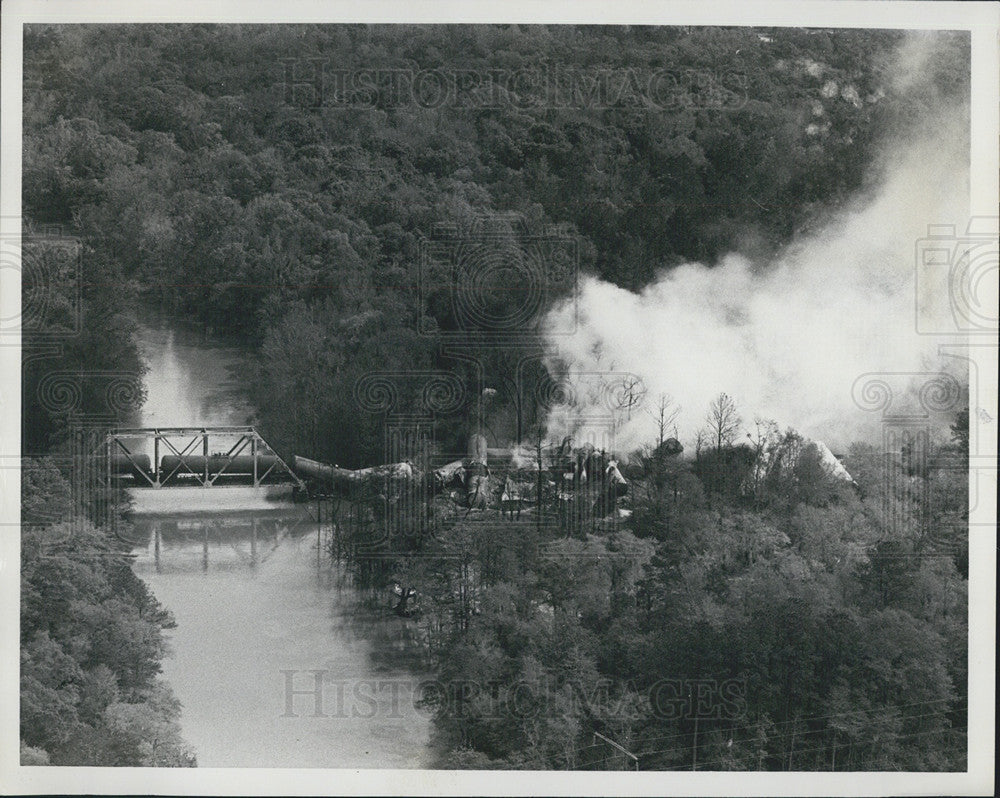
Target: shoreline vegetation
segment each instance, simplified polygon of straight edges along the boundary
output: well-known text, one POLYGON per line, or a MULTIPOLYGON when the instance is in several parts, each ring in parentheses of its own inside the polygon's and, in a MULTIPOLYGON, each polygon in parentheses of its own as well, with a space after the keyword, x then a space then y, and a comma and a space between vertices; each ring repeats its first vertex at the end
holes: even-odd
MULTIPOLYGON (((630 517, 597 516, 571 497, 551 493, 518 520, 508 519, 496 509, 468 509, 438 495, 419 529, 411 523, 413 502, 382 488, 380 495, 329 506, 326 544, 331 558, 348 564, 357 586, 368 591, 368 606, 390 617, 390 585, 417 586, 405 623, 411 667, 436 674, 421 705, 434 713, 437 766, 445 768, 622 769, 634 763, 594 736, 605 735, 636 754, 640 769, 824 770, 961 769, 965 753, 966 583, 968 568, 962 465, 965 425, 960 417, 953 426, 954 440, 936 447, 925 470, 887 460, 872 446, 856 445, 843 461, 857 477, 853 483, 834 475, 794 432, 771 441, 771 466, 754 492, 746 491, 748 469, 679 457, 667 447, 646 453, 631 469, 630 517)), ((385 652, 386 665, 400 665, 398 644, 385 652)))
POLYGON ((166 646, 161 632, 176 624, 132 570, 127 534, 120 538, 86 520, 86 508, 74 507, 70 486, 50 457, 22 461, 21 623, 21 764, 194 767, 197 759, 180 737, 180 705, 165 682, 158 677, 166 646))
MULTIPOLYGON (((743 248, 763 257, 863 190, 883 137, 922 118, 937 97, 968 94, 968 39, 946 34, 926 94, 895 95, 891 55, 901 36, 889 31, 491 26, 29 26, 25 27, 23 176, 25 305, 37 308, 23 332, 21 708, 22 763, 192 766, 196 759, 180 737, 178 704, 157 676, 170 617, 135 575, 114 531, 118 513, 73 490, 72 441, 82 425, 126 420, 142 406, 142 363, 133 337, 141 298, 249 346, 247 379, 260 433, 280 452, 355 469, 384 463, 392 426, 386 411, 359 411, 358 385, 373 372, 450 374, 455 396, 436 396, 429 455, 464 454, 483 375, 499 388, 484 419, 494 441, 546 445, 545 406, 518 397, 544 395, 551 378, 537 357, 542 335, 536 325, 504 347, 471 347, 462 361, 448 355, 441 342, 470 330, 451 300, 448 269, 421 256, 425 239, 440 223, 486 229, 493 244, 516 259, 542 230, 578 241, 578 269, 625 288, 641 288, 661 269, 743 248), (737 52, 744 101, 719 111, 691 84, 685 104, 651 114, 623 100, 598 109, 520 107, 512 95, 492 107, 433 108, 422 102, 319 108, 283 83, 288 59, 299 77, 316 58, 359 70, 440 68, 458 70, 542 70, 550 60, 573 67, 732 73, 737 52), (125 379, 123 390, 109 390, 108 374, 125 379)), ((416 657, 455 691, 430 698, 440 768, 635 768, 607 739, 635 754, 640 769, 958 771, 967 765, 968 411, 942 422, 918 456, 859 443, 841 457, 855 483, 833 478, 803 439, 769 425, 750 447, 734 406, 708 443, 679 452, 659 441, 629 458, 629 518, 566 509, 540 486, 536 514, 511 520, 494 511, 458 512, 446 494, 427 501, 420 512, 357 508, 351 535, 365 528, 408 529, 405 542, 387 536, 374 559, 351 540, 356 578, 377 603, 393 580, 418 592, 419 616, 406 620, 416 657)), ((421 407, 422 385, 403 381, 392 395, 398 415, 421 407)), ((486 318, 506 318, 517 298, 498 290, 486 318)), ((544 309, 566 296, 557 284, 541 298, 544 309)))

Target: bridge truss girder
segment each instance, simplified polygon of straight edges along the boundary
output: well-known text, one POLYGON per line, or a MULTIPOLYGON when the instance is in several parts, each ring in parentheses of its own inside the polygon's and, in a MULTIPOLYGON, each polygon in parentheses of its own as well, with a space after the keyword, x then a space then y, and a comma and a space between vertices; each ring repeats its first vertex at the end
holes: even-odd
POLYGON ((283 473, 298 487, 305 488, 304 484, 252 426, 208 426, 202 427, 140 428, 121 428, 110 431, 105 438, 106 473, 109 487, 116 473, 112 465, 114 457, 123 455, 135 474, 140 474, 151 488, 162 488, 174 477, 180 475, 193 478, 192 482, 207 488, 215 486, 216 482, 249 446, 252 463, 252 487, 259 487, 272 472, 283 473), (153 442, 152 468, 148 472, 138 457, 124 441, 151 438, 153 442), (160 467, 160 457, 164 448, 177 457, 177 464, 165 475, 160 467), (232 442, 226 454, 209 455, 210 439, 232 442), (189 466, 185 457, 201 455, 203 468, 197 472, 189 466))

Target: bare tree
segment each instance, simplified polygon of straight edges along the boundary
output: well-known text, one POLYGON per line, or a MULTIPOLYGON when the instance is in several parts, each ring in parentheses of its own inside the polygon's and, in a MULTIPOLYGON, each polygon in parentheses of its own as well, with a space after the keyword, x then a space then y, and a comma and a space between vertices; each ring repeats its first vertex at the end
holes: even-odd
POLYGON ((641 378, 632 374, 626 374, 617 379, 611 386, 610 398, 613 410, 625 412, 627 420, 631 420, 631 413, 634 408, 640 405, 645 397, 647 390, 641 378))
POLYGON ((673 431, 676 438, 676 427, 675 423, 680 411, 678 407, 674 406, 673 398, 669 394, 660 393, 655 410, 648 411, 657 423, 658 436, 657 441, 657 448, 661 447, 666 440, 668 431, 673 431))
POLYGON ((709 437, 714 443, 717 452, 733 444, 738 434, 743 421, 737 410, 735 402, 727 393, 721 393, 711 402, 706 419, 709 437))
POLYGON ((746 436, 750 441, 754 452, 753 493, 756 500, 760 501, 767 469, 768 454, 779 437, 778 425, 772 420, 755 417, 755 433, 747 432, 746 436))
POLYGON ((705 448, 708 435, 708 431, 704 428, 698 430, 695 435, 694 447, 695 451, 695 459, 700 461, 701 455, 705 448))
POLYGON ((542 528, 542 524, 543 476, 544 472, 543 465, 543 448, 546 431, 543 423, 539 422, 535 428, 535 448, 537 460, 536 491, 535 511, 536 517, 536 526, 540 535, 542 528))

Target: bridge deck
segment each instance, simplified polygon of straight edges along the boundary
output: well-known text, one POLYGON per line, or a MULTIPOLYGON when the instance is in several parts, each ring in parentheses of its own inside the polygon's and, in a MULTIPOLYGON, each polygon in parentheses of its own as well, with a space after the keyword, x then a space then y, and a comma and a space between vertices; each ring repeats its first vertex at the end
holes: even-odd
POLYGON ((255 487, 250 485, 207 488, 203 487, 173 487, 163 490, 151 490, 147 488, 134 488, 129 491, 132 501, 132 513, 135 517, 169 515, 184 513, 205 514, 273 510, 292 507, 293 484, 286 483, 255 487))

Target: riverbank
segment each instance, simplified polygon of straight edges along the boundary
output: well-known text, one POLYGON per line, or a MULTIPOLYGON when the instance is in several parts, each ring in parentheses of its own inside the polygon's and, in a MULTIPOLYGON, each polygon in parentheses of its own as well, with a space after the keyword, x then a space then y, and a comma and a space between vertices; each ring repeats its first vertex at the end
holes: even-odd
MULTIPOLYGON (((172 488, 159 491, 153 508, 143 493, 146 512, 137 517, 134 572, 145 581, 178 623, 167 635, 171 653, 163 662, 163 673, 182 703, 181 728, 203 767, 426 767, 430 763, 428 714, 400 700, 400 692, 421 677, 404 668, 387 667, 386 656, 374 656, 375 646, 385 644, 383 627, 397 619, 381 616, 357 619, 362 600, 342 571, 317 546, 316 522, 309 505, 232 502, 234 488, 172 488), (324 693, 335 696, 339 688, 359 693, 361 703, 344 717, 324 705, 318 715, 309 692, 319 671, 324 693), (197 493, 198 514, 174 492, 197 493)), ((244 363, 250 351, 154 312, 138 333, 138 346, 148 370, 145 378, 147 399, 140 413, 139 426, 189 426, 246 424, 255 413, 247 398, 244 363)))

